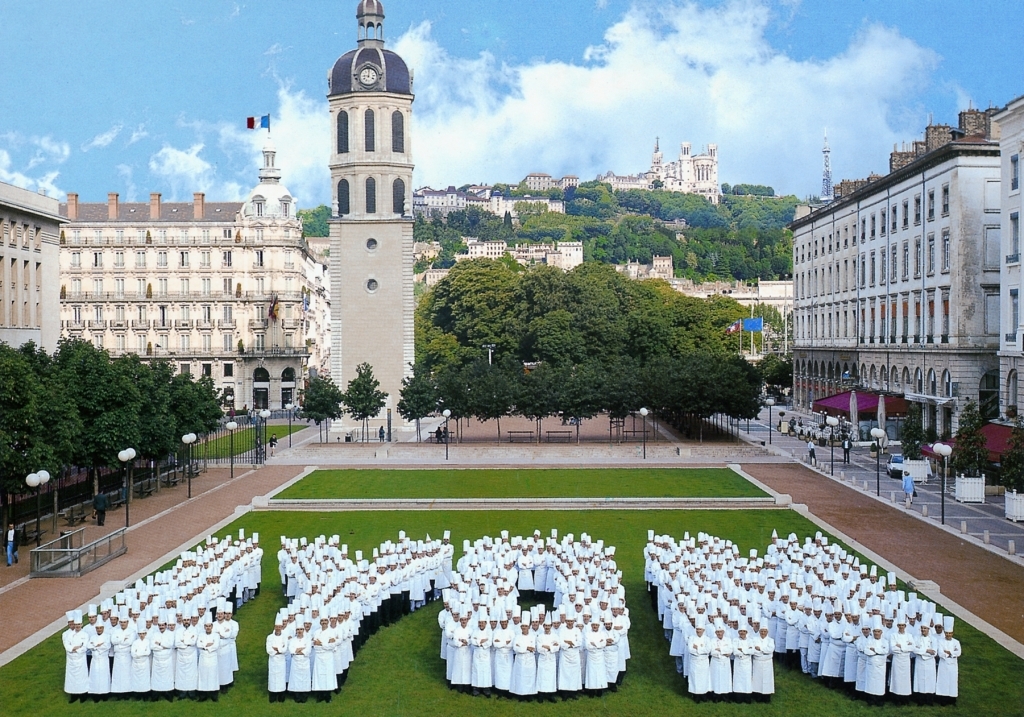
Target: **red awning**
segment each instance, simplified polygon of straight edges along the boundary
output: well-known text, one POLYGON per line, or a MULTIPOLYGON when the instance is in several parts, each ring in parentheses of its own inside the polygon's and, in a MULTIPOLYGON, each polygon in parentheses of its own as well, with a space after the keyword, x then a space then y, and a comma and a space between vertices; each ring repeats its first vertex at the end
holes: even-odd
MULTIPOLYGON (((813 402, 813 409, 816 414, 823 411, 828 415, 843 417, 849 420, 850 400, 851 392, 847 391, 813 402)), ((877 414, 880 394, 856 390, 857 408, 861 420, 873 419, 877 414)), ((886 415, 891 418, 896 417, 906 417, 908 408, 907 403, 903 397, 886 395, 885 399, 886 415)))
MULTIPOLYGON (((999 424, 989 423, 982 427, 981 432, 985 436, 989 462, 997 463, 1001 461, 1001 456, 1009 450, 1009 443, 1012 427, 999 424)), ((929 457, 941 460, 939 456, 933 452, 930 445, 922 445, 921 449, 923 454, 929 457)), ((955 448, 956 442, 954 438, 944 442, 955 448)))

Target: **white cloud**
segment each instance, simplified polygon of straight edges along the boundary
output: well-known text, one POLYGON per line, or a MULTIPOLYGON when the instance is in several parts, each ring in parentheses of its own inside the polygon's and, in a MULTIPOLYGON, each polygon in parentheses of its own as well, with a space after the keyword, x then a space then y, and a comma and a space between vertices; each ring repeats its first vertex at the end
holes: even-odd
POLYGON ((107 131, 97 135, 87 142, 82 145, 81 151, 87 152, 91 149, 108 147, 116 138, 120 133, 123 127, 123 124, 117 124, 107 131))
POLYGON ((237 182, 220 180, 213 165, 200 155, 205 146, 201 142, 194 144, 184 151, 167 145, 151 156, 148 164, 150 172, 170 187, 170 196, 166 199, 182 201, 191 199, 193 191, 208 193, 213 201, 239 201, 245 195, 242 186, 237 182))
POLYGON ((54 167, 64 164, 71 155, 70 145, 66 142, 56 140, 49 136, 25 136, 18 133, 9 132, 0 135, 0 163, 0 181, 34 191, 43 191, 49 196, 61 198, 65 193, 55 183, 61 172, 54 167))
MULTIPOLYGON (((836 178, 886 170, 888 151, 897 140, 917 137, 922 113, 913 103, 919 98, 907 88, 924 88, 938 59, 935 54, 888 28, 876 25, 863 28, 840 55, 822 60, 796 60, 773 48, 765 37, 774 11, 768 0, 734 0, 710 9, 691 3, 635 6, 606 32, 603 45, 589 49, 581 64, 541 60, 514 66, 499 64, 487 52, 469 60, 450 56, 432 37, 429 22, 412 28, 393 45, 416 72, 413 136, 418 184, 446 185, 475 181, 514 181, 531 171, 577 174, 587 180, 608 169, 629 174, 647 168, 655 136, 659 136, 667 158, 673 158, 679 142, 691 141, 695 152, 710 142, 719 145, 721 182, 767 182, 779 190, 801 194, 817 191, 820 181, 822 128, 828 126, 836 178)), ((327 146, 329 128, 324 128, 317 146, 327 146)))
POLYGON ((133 130, 126 146, 130 146, 149 136, 149 133, 145 129, 145 124, 139 124, 137 128, 133 130))
POLYGON ((125 197, 125 202, 133 202, 137 201, 137 187, 133 178, 134 171, 132 166, 125 164, 119 164, 116 168, 118 175, 124 179, 126 188, 125 197))

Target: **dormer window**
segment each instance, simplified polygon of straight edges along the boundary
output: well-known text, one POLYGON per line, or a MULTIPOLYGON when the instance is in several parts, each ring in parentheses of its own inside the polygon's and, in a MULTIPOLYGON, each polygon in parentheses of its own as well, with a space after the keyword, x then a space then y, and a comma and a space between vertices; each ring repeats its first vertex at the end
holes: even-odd
POLYGON ((264 216, 264 201, 254 201, 254 206, 255 216, 260 217, 264 216))
POLYGON ((282 214, 284 218, 290 218, 290 203, 286 201, 282 201, 281 205, 282 209, 282 214))

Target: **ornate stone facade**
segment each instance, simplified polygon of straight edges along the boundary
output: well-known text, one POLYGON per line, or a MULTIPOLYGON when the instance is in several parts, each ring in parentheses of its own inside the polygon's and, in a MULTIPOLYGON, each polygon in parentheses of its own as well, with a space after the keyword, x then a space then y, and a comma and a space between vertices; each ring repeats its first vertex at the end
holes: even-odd
POLYGON ((637 175, 619 176, 610 171, 598 177, 598 181, 609 183, 615 191, 627 191, 633 189, 651 190, 660 189, 667 191, 702 195, 715 205, 720 201, 721 192, 718 177, 718 165, 717 144, 709 144, 706 152, 698 155, 692 155, 691 144, 687 142, 681 143, 679 159, 666 163, 660 148, 660 142, 656 140, 651 166, 648 172, 637 175))

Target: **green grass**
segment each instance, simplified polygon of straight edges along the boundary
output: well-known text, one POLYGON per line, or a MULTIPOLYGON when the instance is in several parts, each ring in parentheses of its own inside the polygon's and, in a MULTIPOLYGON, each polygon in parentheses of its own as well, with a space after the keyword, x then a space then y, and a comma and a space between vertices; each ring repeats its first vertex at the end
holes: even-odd
MULTIPOLYGON (((196 455, 204 455, 208 458, 225 458, 231 456, 231 435, 225 435, 200 445, 196 450, 196 455)), ((236 456, 252 449, 255 441, 255 427, 250 427, 242 429, 237 429, 234 434, 234 451, 236 456)), ((289 434, 298 432, 307 427, 306 423, 293 423, 290 429, 288 425, 268 425, 267 430, 267 437, 275 435, 279 438, 279 449, 281 446, 281 439, 287 439, 289 434)), ((287 440, 283 445, 287 445, 287 440)))
POLYGON ((262 595, 239 612, 239 671, 234 689, 217 704, 110 702, 98 705, 68 705, 62 693, 64 654, 58 634, 0 670, 3 715, 103 717, 194 715, 213 717, 269 715, 418 715, 443 716, 528 714, 543 717, 575 717, 591 715, 668 715, 778 717, 788 715, 949 717, 954 716, 986 717, 1024 714, 1024 663, 960 620, 957 629, 965 651, 960 661, 960 700, 957 708, 872 708, 777 665, 777 692, 770 706, 693 704, 686 696, 644 589, 642 552, 648 528, 678 536, 702 530, 737 541, 742 550, 766 547, 773 527, 781 533, 814 534, 815 526, 791 511, 697 511, 455 512, 271 513, 249 514, 219 532, 223 535, 241 527, 261 533, 266 549, 262 595), (277 608, 283 604, 274 555, 278 536, 341 535, 351 550, 367 550, 404 529, 414 538, 451 529, 454 544, 505 529, 524 534, 536 528, 545 533, 554 526, 563 533, 586 531, 616 547, 633 621, 630 637, 633 654, 623 688, 598 700, 586 698, 566 703, 526 706, 495 699, 488 700, 451 693, 445 686, 436 618, 440 605, 433 605, 376 634, 356 657, 346 686, 330 705, 268 704, 265 691, 266 667, 264 644, 277 608))
POLYGON ((399 470, 360 469, 317 470, 275 497, 284 499, 300 499, 441 498, 656 497, 767 497, 765 493, 734 471, 724 468, 660 469, 607 468, 603 469, 533 469, 511 470, 487 469, 399 470))

